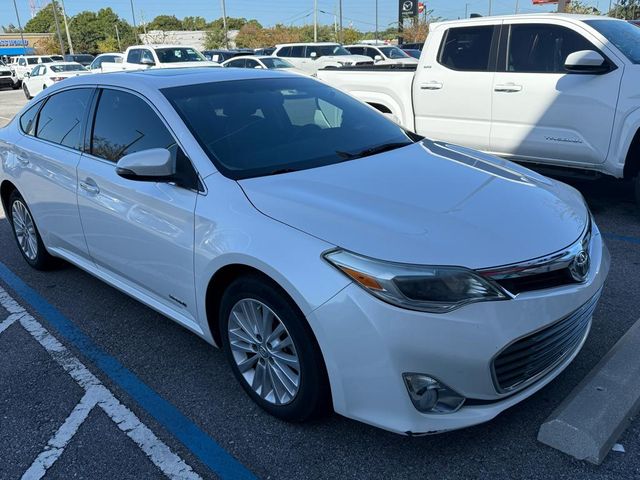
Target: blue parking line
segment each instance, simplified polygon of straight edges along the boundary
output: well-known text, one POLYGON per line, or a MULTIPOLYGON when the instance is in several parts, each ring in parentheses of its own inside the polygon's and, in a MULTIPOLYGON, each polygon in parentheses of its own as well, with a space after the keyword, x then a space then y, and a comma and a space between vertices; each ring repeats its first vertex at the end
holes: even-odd
POLYGON ((117 385, 130 395, 139 405, 174 436, 205 465, 223 479, 256 479, 253 474, 183 414, 114 358, 100 348, 70 320, 61 313, 34 290, 25 283, 0 261, 0 278, 56 329, 58 333, 90 360, 117 385))
POLYGON ((629 243, 640 244, 640 238, 635 237, 616 235, 618 234, 602 233, 603 237, 606 239, 621 241, 627 242, 629 243))

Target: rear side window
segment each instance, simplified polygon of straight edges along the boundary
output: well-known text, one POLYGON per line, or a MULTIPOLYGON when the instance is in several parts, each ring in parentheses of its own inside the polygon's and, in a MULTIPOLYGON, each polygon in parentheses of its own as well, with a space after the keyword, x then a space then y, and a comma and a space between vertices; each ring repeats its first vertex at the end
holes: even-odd
POLYGON ((92 90, 84 88, 64 91, 53 95, 48 99, 40 112, 37 124, 36 137, 74 149, 80 149, 81 141, 82 124, 90 101, 92 90))
POLYGON ((132 63, 136 64, 140 63, 141 55, 141 50, 139 49, 133 49, 128 53, 127 60, 128 63, 132 63))
POLYGON ((491 49, 494 27, 492 26, 479 26, 477 27, 468 27, 452 28, 447 31, 444 37, 440 50, 439 63, 453 70, 466 71, 489 71, 489 65, 491 54, 491 49))
POLYGON ((102 93, 97 107, 91 141, 91 152, 94 156, 115 162, 127 154, 154 148, 166 148, 175 153, 177 145, 173 137, 155 112, 146 102, 134 95, 121 91, 105 89, 102 93))
POLYGON ((305 56, 305 47, 303 46, 293 46, 291 50, 291 57, 301 58, 305 56))
POLYGON ((577 51, 586 50, 598 50, 595 46, 580 34, 572 30, 562 26, 543 24, 520 24, 511 26, 507 54, 507 71, 511 72, 534 73, 567 73, 564 65, 568 55, 577 51))
POLYGON ((282 57, 290 57, 291 55, 291 47, 283 47, 278 51, 277 56, 282 57))
POLYGON ((42 102, 39 102, 30 108, 21 116, 20 121, 20 125, 23 132, 28 135, 33 136, 35 133, 36 121, 36 117, 42 102))

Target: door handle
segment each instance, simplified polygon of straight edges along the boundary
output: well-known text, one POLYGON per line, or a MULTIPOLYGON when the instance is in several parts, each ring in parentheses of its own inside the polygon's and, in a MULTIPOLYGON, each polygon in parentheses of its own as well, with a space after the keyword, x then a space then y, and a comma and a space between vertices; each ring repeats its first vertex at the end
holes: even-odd
POLYGON ((87 180, 88 181, 81 181, 79 184, 81 189, 88 193, 92 195, 97 195, 100 191, 99 187, 91 181, 87 180))
POLYGON ((517 92, 522 91, 522 85, 517 85, 513 83, 509 83, 507 84, 495 85, 494 90, 495 92, 508 93, 513 93, 517 92))
POLYGON ((430 81, 432 82, 421 83, 419 87, 423 90, 439 90, 443 88, 443 83, 435 81, 430 81))

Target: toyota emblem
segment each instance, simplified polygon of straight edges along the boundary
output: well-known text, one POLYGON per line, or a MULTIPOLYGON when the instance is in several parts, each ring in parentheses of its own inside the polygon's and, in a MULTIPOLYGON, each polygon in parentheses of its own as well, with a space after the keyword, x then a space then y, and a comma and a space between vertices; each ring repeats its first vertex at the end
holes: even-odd
POLYGON ((571 263, 570 270, 573 279, 579 282, 583 282, 586 278, 588 274, 590 265, 590 257, 588 251, 582 250, 575 256, 573 262, 571 263))

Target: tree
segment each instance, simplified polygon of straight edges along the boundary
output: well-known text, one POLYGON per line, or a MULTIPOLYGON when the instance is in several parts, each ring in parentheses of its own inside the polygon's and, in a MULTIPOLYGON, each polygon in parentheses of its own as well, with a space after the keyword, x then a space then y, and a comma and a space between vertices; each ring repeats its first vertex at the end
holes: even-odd
MULTIPOLYGON (((55 24, 53 12, 53 4, 49 3, 44 7, 39 10, 37 14, 24 25, 24 33, 49 33, 55 31, 55 24)), ((62 11, 59 4, 57 2, 57 13, 60 24, 63 29, 63 22, 62 11)))
POLYGON ((572 0, 566 7, 566 12, 574 14, 589 14, 600 15, 600 11, 595 7, 586 5, 583 0, 572 0))
MULTIPOLYGON (((69 23, 69 27, 75 51, 79 52, 96 53, 101 51, 99 43, 104 42, 111 37, 116 38, 116 34, 120 36, 121 44, 123 49, 131 45, 139 43, 131 26, 125 21, 119 18, 117 14, 110 8, 104 8, 96 12, 87 11, 81 12, 74 16, 69 23)), ((117 51, 117 39, 115 44, 111 44, 117 51)))
POLYGON ((633 19, 637 19, 640 14, 640 0, 618 0, 608 15, 616 18, 626 19, 630 20, 633 19))
POLYGON ((342 36, 343 43, 347 45, 356 43, 362 39, 363 39, 363 33, 352 27, 350 27, 343 29, 342 36))
POLYGON ((178 19, 175 15, 159 15, 152 20, 147 26, 147 30, 151 30, 174 31, 183 30, 183 26, 182 21, 178 19))
POLYGON ((118 42, 116 37, 111 36, 97 42, 97 52, 102 53, 106 53, 115 52, 119 51, 119 47, 118 42))
POLYGON ((214 28, 207 31, 205 37, 204 45, 206 49, 216 49, 221 48, 226 46, 224 30, 220 28, 214 28))
POLYGON ((13 24, 11 23, 10 23, 6 26, 2 26, 2 29, 4 33, 20 33, 20 29, 13 24))
POLYGON ((191 31, 198 31, 205 30, 207 26, 206 18, 199 16, 187 16, 182 19, 182 26, 184 30, 191 31))

